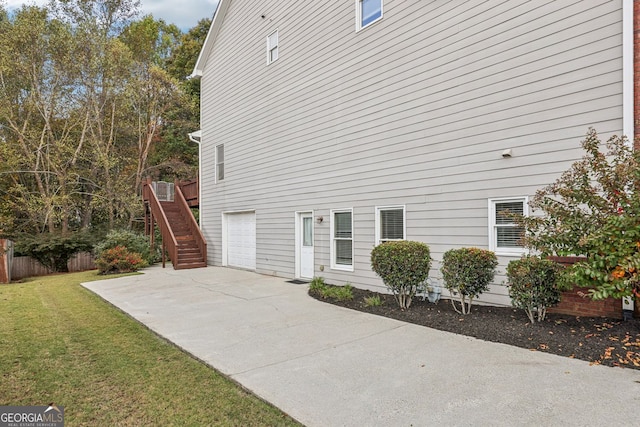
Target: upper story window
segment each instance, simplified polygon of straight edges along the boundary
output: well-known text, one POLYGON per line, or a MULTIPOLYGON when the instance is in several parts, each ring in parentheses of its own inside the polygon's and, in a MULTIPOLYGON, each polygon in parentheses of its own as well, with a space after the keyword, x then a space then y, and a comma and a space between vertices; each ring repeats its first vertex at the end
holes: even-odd
POLYGON ((357 31, 381 19, 383 15, 383 0, 356 0, 356 31, 357 31))
POLYGON ((279 43, 278 36, 278 29, 271 34, 267 38, 267 64, 270 64, 278 59, 278 47, 279 43))
POLYGON ((220 181, 224 179, 224 144, 216 145, 216 157, 215 161, 216 163, 215 167, 216 173, 216 182, 220 181))
POLYGON ((391 207, 377 207, 375 220, 376 226, 376 233, 375 238, 377 244, 388 241, 404 240, 406 238, 405 217, 405 206, 393 206, 391 207))
POLYGON ((516 224, 511 214, 528 215, 528 201, 526 197, 517 197, 519 198, 499 199, 489 199, 489 243, 490 249, 498 254, 507 255, 520 255, 526 252, 522 239, 525 233, 524 229, 516 224))

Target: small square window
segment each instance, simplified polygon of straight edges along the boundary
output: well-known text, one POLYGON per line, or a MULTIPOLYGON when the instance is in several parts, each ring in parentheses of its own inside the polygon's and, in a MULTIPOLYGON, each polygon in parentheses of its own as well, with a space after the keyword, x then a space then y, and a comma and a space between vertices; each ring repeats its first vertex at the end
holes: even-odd
POLYGON ((379 20, 383 17, 383 0, 356 0, 356 31, 357 31, 379 20))
POLYGON ((388 241, 404 240, 406 238, 405 215, 405 206, 395 206, 393 207, 380 207, 376 208, 376 216, 375 220, 376 226, 376 244, 388 241))
POLYGON ((224 144, 221 144, 216 146, 216 181, 220 181, 224 179, 224 144))
POLYGON ((504 199, 493 199, 489 200, 489 227, 490 249, 498 254, 509 255, 521 255, 526 251, 522 241, 525 231, 522 227, 516 224, 510 214, 523 215, 527 215, 527 197, 504 199))
POLYGON ((278 59, 278 53, 279 55, 278 49, 279 41, 278 30, 277 30, 271 34, 267 37, 267 64, 270 64, 278 59))

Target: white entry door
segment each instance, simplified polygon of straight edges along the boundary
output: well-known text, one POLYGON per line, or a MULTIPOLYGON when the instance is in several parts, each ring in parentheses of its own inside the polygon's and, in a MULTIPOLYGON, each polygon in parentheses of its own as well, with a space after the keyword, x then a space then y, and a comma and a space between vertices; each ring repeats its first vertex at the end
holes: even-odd
POLYGON ((309 212, 310 213, 299 213, 298 230, 297 234, 298 238, 297 246, 299 253, 298 252, 299 266, 299 274, 300 278, 312 279, 314 275, 314 238, 313 213, 309 212))

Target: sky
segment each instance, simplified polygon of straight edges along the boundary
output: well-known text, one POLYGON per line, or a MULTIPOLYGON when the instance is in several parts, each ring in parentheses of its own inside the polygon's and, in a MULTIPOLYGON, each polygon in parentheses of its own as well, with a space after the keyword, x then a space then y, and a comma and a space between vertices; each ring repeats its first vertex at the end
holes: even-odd
MULTIPOLYGON (((175 24, 184 31, 186 31, 194 26, 201 18, 212 18, 219 0, 141 0, 141 16, 151 14, 158 19, 162 19, 171 24, 175 24)), ((42 5, 46 4, 49 0, 3 0, 8 10, 19 7, 23 4, 31 4, 42 5)))

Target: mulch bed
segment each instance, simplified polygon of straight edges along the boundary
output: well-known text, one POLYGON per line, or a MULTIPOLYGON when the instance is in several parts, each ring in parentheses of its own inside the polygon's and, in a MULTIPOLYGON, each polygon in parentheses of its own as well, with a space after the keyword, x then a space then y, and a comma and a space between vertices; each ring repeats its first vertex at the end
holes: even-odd
POLYGON ((459 315, 452 307, 450 300, 443 299, 434 304, 420 298, 414 299, 409 310, 401 310, 392 295, 382 294, 353 288, 354 299, 343 301, 324 299, 320 295, 310 291, 312 297, 325 302, 356 310, 445 331, 473 337, 484 340, 588 361, 594 364, 640 369, 640 319, 626 321, 597 317, 577 317, 559 314, 547 314, 545 321, 532 325, 523 310, 506 307, 497 307, 473 305, 470 315, 459 315), (382 306, 367 306, 363 298, 378 295, 383 301, 382 306))

